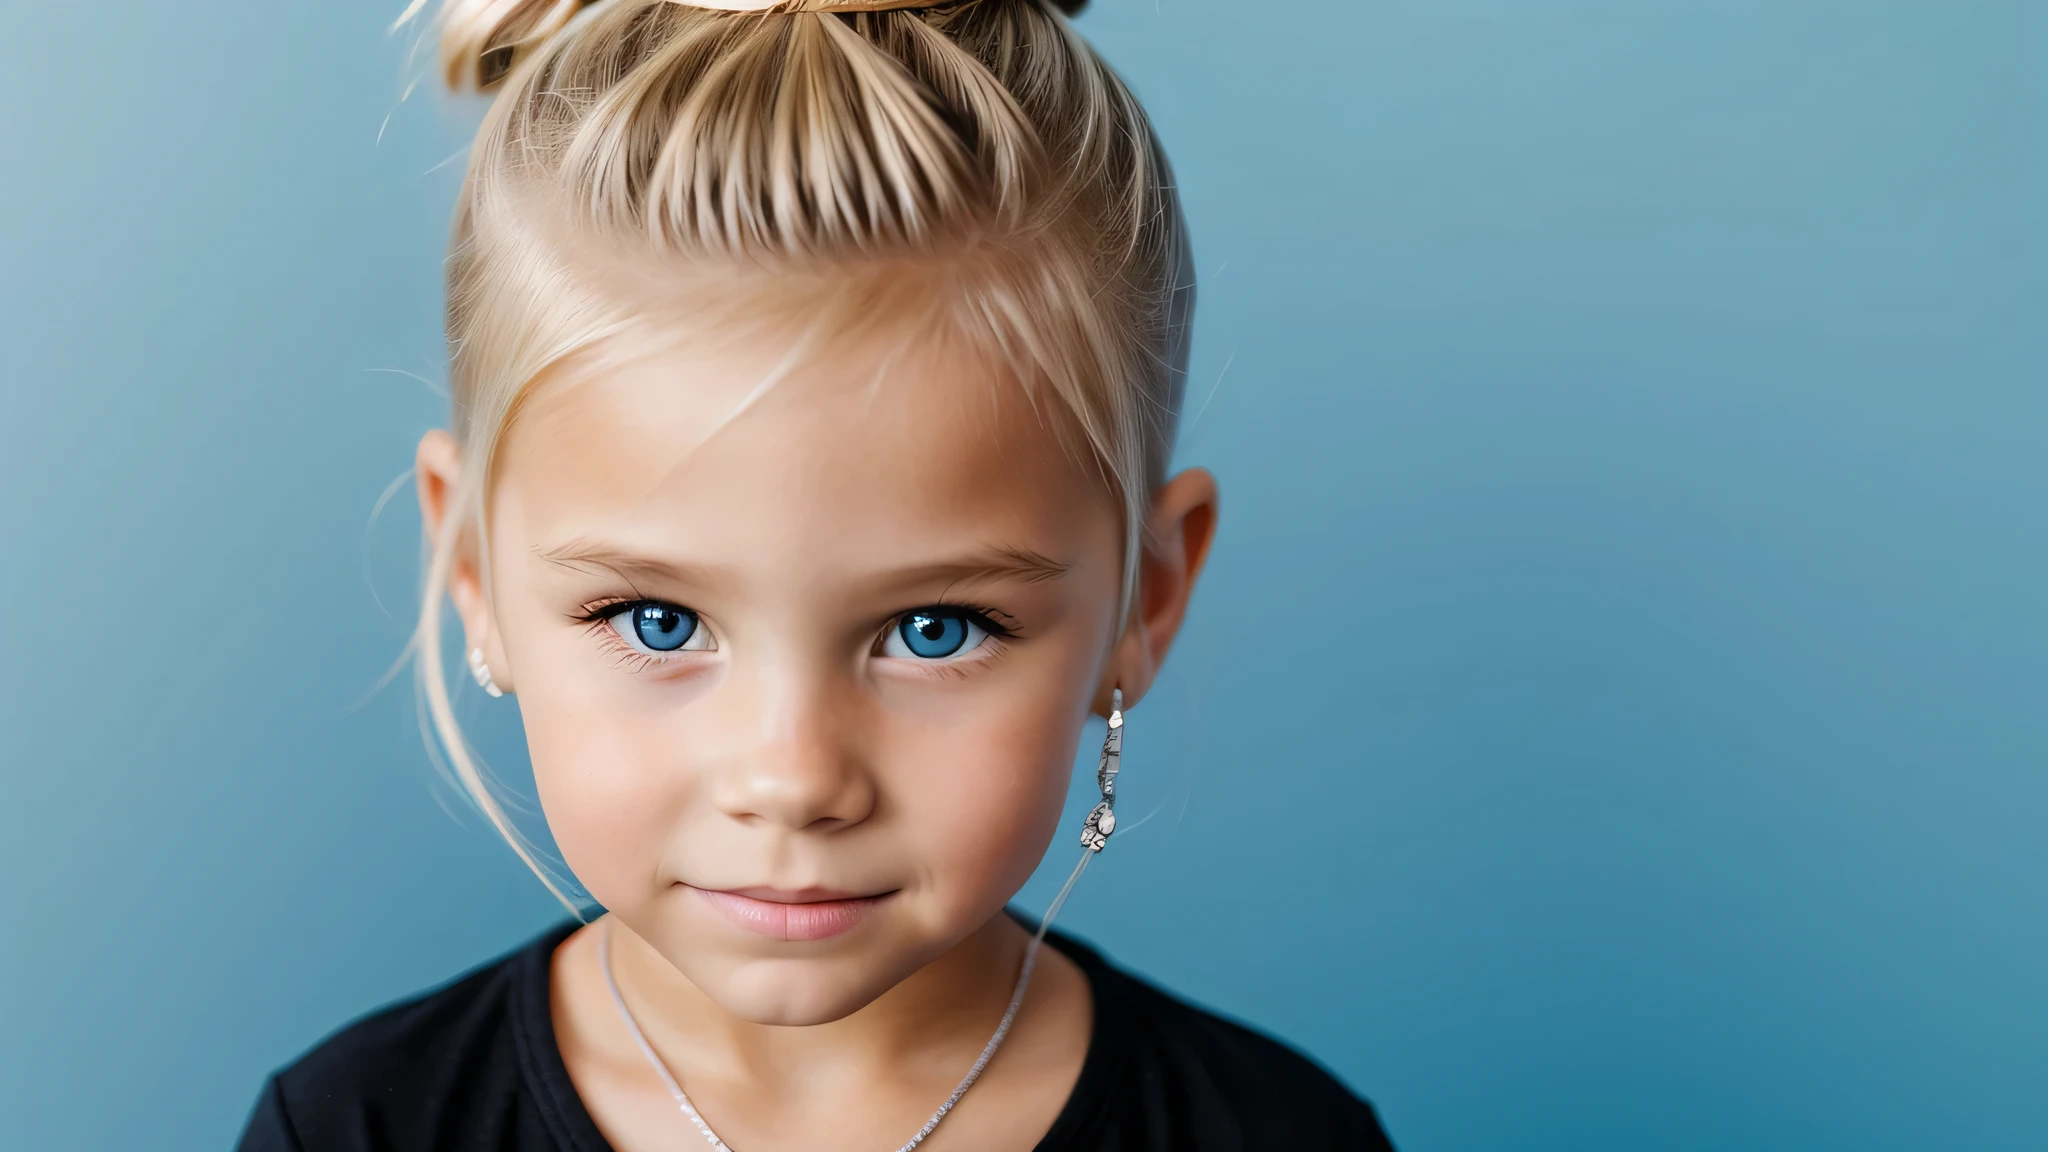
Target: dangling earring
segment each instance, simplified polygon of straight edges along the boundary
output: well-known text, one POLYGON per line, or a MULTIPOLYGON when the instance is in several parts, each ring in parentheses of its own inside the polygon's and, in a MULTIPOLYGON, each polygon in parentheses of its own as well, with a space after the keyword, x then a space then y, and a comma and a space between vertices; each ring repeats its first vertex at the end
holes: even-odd
POLYGON ((1103 798, 1088 816, 1081 837, 1081 842, 1090 852, 1100 852, 1115 829, 1116 819, 1113 811, 1115 780, 1120 768, 1123 721, 1120 687, 1112 691, 1112 707, 1098 769, 1098 784, 1103 798))
POLYGON ((481 647, 475 647, 469 655, 469 667, 473 677, 480 688, 491 697, 502 697, 504 693, 495 683, 485 660, 485 655, 481 647))

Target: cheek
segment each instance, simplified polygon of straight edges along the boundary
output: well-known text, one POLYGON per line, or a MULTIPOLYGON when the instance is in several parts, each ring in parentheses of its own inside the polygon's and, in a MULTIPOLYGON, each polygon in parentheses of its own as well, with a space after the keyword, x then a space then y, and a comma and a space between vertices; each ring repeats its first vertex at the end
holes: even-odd
POLYGON ((1008 695, 983 714, 969 716, 923 737, 924 747, 904 761, 923 767, 902 773, 897 790, 926 881, 935 898, 934 912, 947 918, 975 920, 999 909, 1028 878, 1046 851, 1062 809, 1076 749, 1080 702, 1057 687, 1030 695, 1008 695))
MULTIPOLYGON (((559 684, 549 677, 530 678, 519 699, 540 802, 550 830, 566 863, 593 897, 608 907, 630 908, 641 900, 656 876, 666 840, 689 800, 689 777, 666 762, 662 726, 634 713, 631 694, 591 692, 558 672, 559 684)), ((574 666, 562 660, 556 667, 574 666)))

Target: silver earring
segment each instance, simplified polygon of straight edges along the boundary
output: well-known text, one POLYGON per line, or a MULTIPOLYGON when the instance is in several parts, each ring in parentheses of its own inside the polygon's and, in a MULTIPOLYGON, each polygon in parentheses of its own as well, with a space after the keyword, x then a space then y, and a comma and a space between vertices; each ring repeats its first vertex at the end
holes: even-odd
POLYGON ((1121 709, 1121 688, 1112 691, 1112 707, 1098 769, 1098 784, 1103 798, 1088 816, 1081 835, 1081 842, 1088 851, 1100 852, 1115 829, 1116 819, 1113 810, 1115 791, 1115 780, 1120 768, 1120 756, 1124 721, 1121 709))
POLYGON ((491 697, 503 697, 503 692, 495 683, 487 664, 483 650, 478 647, 473 649, 469 655, 469 667, 473 677, 480 688, 491 697))

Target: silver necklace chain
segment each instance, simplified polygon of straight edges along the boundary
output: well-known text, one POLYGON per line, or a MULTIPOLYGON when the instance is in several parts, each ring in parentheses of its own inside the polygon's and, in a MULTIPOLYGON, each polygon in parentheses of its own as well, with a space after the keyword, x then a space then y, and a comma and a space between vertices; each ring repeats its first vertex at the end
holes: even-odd
MULTIPOLYGON (((1020 1008, 1034 968, 1036 956, 1048 927, 1094 853, 1084 851, 1081 861, 1060 892, 1027 946, 1015 988, 996 1030, 951 1095, 898 1152, 913 1152, 938 1126, 980 1076, 1005 1039, 1020 1008)), ((610 995, 627 1030, 680 1109, 715 1152, 733 1152, 713 1130, 687 1096, 679 1082, 651 1046, 625 1002, 613 973, 611 958, 612 921, 607 921, 599 939, 599 960, 610 995)))

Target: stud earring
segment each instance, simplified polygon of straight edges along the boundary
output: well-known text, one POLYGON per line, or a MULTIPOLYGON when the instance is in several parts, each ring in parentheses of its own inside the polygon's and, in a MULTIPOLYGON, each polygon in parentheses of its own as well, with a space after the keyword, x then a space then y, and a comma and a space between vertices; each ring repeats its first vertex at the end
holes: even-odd
POLYGON ((502 697, 504 693, 495 683, 485 660, 484 651, 479 647, 475 647, 469 655, 469 669, 478 686, 491 697, 502 697))
POLYGON ((1100 852, 1115 829, 1116 819, 1113 811, 1115 780, 1120 768, 1120 756, 1124 721, 1121 709, 1121 688, 1112 691, 1112 707, 1098 769, 1098 784, 1103 798, 1088 815, 1081 837, 1082 845, 1091 852, 1100 852))

